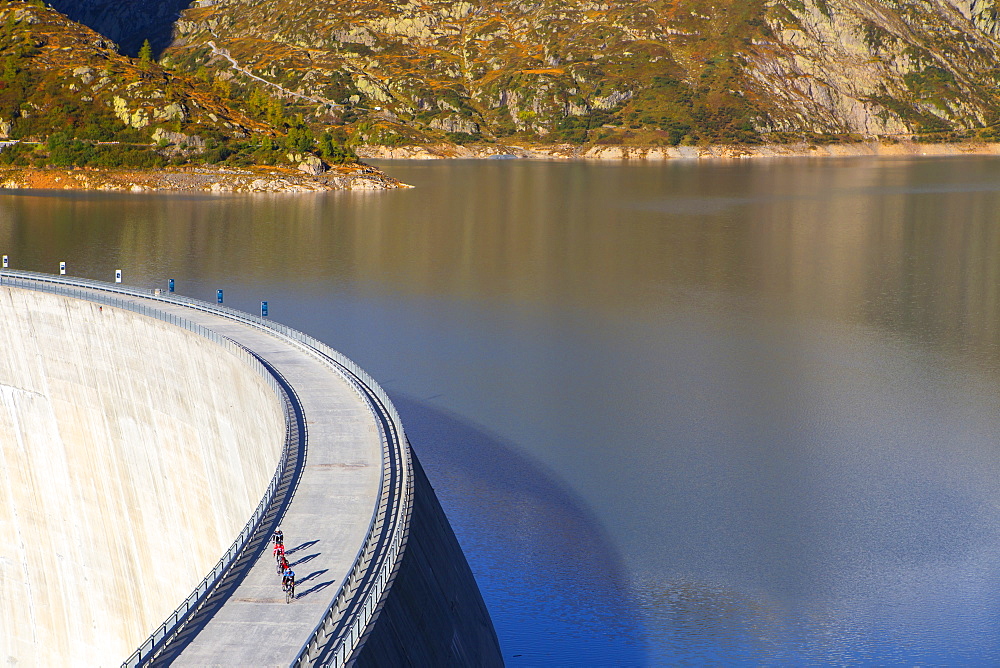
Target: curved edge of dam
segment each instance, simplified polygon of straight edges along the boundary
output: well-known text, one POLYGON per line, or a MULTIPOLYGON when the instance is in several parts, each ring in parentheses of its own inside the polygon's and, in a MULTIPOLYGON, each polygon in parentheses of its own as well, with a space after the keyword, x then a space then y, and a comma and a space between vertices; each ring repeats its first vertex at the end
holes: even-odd
POLYGON ((466 559, 436 495, 419 462, 414 455, 414 503, 408 543, 397 578, 367 639, 355 656, 354 665, 360 668, 378 668, 384 666, 472 666, 491 668, 503 665, 501 649, 487 609, 466 559))
POLYGON ((284 414, 275 395, 245 361, 196 334, 158 320, 80 300, 0 286, 0 312, 5 313, 0 330, 0 503, 4 544, 0 549, 0 641, 6 657, 33 656, 37 665, 106 663, 110 652, 119 661, 195 587, 242 528, 267 487, 284 441, 284 414), (215 390, 220 384, 233 388, 226 397, 215 390))
MULTIPOLYGON (((267 320, 213 304, 99 282, 7 271, 0 273, 0 285, 23 280, 44 291, 77 293, 70 296, 135 311, 159 311, 161 319, 190 316, 209 327, 224 322, 218 330, 255 355, 258 351, 232 332, 237 325, 266 338, 263 348, 270 349, 275 339, 338 374, 367 408, 367 429, 355 420, 350 426, 359 437, 367 431, 368 451, 375 451, 367 485, 373 502, 365 531, 354 548, 339 546, 354 554, 352 565, 336 578, 311 588, 311 602, 288 607, 289 614, 314 614, 311 633, 303 633, 297 656, 273 662, 297 665, 503 665, 499 643, 473 574, 430 485, 410 448, 397 413, 383 390, 354 363, 315 339, 267 320), (332 583, 337 586, 325 600, 317 591, 332 583)), ((204 635, 192 620, 197 614, 223 620, 233 605, 246 613, 248 601, 259 608, 274 603, 270 599, 238 597, 218 585, 225 580, 249 582, 268 558, 261 549, 279 518, 271 518, 257 526, 254 538, 238 551, 190 610, 152 631, 148 649, 139 651, 133 665, 146 665, 157 658, 170 656, 183 666, 186 654, 168 655, 180 629, 186 628, 188 639, 204 635)), ((289 482, 290 495, 301 484, 308 489, 310 470, 353 466, 337 462, 338 447, 327 447, 310 426, 307 449, 303 438, 304 479, 289 482)), ((351 491, 331 489, 330 506, 351 491)), ((307 395, 302 401, 307 418, 314 409, 307 395)), ((186 662, 215 661, 193 653, 186 662)), ((289 388, 292 394, 309 391, 291 382, 289 388)), ((352 518, 355 524, 366 520, 364 516, 352 518)), ((266 568, 274 576, 273 559, 266 568)), ((274 476, 280 475, 284 455, 274 476)), ((312 422, 301 418, 302 427, 312 422)))

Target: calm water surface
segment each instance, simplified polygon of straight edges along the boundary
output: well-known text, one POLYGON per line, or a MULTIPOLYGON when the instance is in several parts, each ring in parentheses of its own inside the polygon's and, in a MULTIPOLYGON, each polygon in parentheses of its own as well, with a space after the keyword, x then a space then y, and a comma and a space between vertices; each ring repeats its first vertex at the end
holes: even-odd
POLYGON ((1000 160, 964 159, 780 161, 745 164, 623 166, 503 161, 383 164, 385 170, 418 188, 399 192, 288 196, 0 195, 0 248, 18 268, 53 272, 64 259, 71 274, 108 280, 121 267, 126 283, 159 288, 175 277, 179 292, 209 300, 223 287, 228 304, 252 311, 266 298, 272 317, 324 340, 361 363, 391 392, 480 583, 510 665, 816 664, 1000 662, 1000 160))

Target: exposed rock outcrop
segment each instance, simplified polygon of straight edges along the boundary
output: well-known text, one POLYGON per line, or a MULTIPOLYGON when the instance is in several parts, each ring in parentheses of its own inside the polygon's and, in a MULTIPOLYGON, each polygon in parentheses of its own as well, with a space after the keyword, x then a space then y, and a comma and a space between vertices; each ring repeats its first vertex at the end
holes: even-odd
POLYGON ((292 162, 297 163, 297 169, 305 174, 314 175, 318 175, 322 174, 326 171, 326 167, 320 158, 313 155, 304 155, 298 154, 291 157, 292 162))
POLYGON ((899 3, 896 7, 849 0, 776 0, 768 16, 774 40, 747 50, 744 67, 761 93, 780 103, 760 124, 766 130, 856 133, 868 136, 895 135, 930 130, 982 128, 997 122, 998 101, 994 67, 1000 59, 998 44, 980 29, 996 29, 987 19, 989 2, 953 2, 946 0, 899 3))
POLYGON ((163 142, 183 148, 187 148, 199 150, 204 149, 206 145, 205 141, 202 137, 195 135, 189 135, 179 132, 174 132, 166 130, 162 128, 155 128, 152 134, 152 138, 154 142, 163 142))
MULTIPOLYGON (((173 20, 173 42, 165 52, 166 63, 193 71, 203 67, 223 85, 252 86, 283 99, 318 125, 346 120, 353 141, 387 146, 442 141, 457 133, 502 141, 511 136, 545 142, 693 145, 718 142, 794 141, 813 134, 837 135, 841 140, 918 134, 991 140, 1000 137, 1000 1, 992 0, 683 0, 665 3, 636 3, 632 0, 499 0, 490 3, 450 0, 369 4, 353 0, 238 0, 152 3, 139 0, 57 0, 57 6, 126 43, 142 41, 141 30, 173 20)), ((170 107, 173 101, 135 100, 117 89, 113 93, 128 103, 115 105, 115 112, 127 125, 140 128, 175 119, 218 118, 224 127, 240 124, 217 113, 202 114, 196 106, 170 107)), ((82 86, 108 91, 115 83, 96 70, 76 74, 82 86)))

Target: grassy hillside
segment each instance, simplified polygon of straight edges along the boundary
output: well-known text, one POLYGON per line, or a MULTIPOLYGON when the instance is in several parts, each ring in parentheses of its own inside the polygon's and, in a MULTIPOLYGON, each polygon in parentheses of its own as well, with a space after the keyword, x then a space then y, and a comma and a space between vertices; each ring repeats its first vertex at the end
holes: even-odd
MULTIPOLYGON (((115 44, 37 2, 0 0, 0 135, 43 142, 0 152, 0 161, 98 165, 119 159, 135 166, 193 162, 303 165, 305 169, 354 159, 349 146, 436 143, 539 143, 663 145, 916 138, 925 141, 1000 138, 999 0, 647 0, 427 0, 421 3, 377 0, 217 0, 192 3, 174 24, 174 39, 157 63, 150 57, 123 57, 115 44), (113 150, 98 142, 122 142, 113 150)), ((79 11, 123 28, 122 11, 142 26, 143 3, 87 0, 79 11)))
POLYGON ((284 101, 309 121, 321 124, 344 123, 353 142, 396 144, 447 139, 455 142, 509 140, 590 143, 679 144, 842 139, 913 134, 928 139, 995 138, 1000 104, 997 73, 996 0, 610 0, 428 0, 421 3, 377 0, 219 0, 183 11, 165 59, 174 66, 227 84, 234 99, 245 98, 255 89, 273 94, 288 91, 284 101))
POLYGON ((323 150, 325 159, 335 162, 351 158, 331 141, 325 144, 294 120, 271 123, 250 117, 228 102, 224 91, 195 76, 160 67, 147 53, 138 58, 121 57, 115 44, 39 2, 0 0, 0 136, 23 141, 0 152, 0 163, 12 164, 151 168, 167 164, 220 163, 235 165, 319 162, 307 154, 323 150))

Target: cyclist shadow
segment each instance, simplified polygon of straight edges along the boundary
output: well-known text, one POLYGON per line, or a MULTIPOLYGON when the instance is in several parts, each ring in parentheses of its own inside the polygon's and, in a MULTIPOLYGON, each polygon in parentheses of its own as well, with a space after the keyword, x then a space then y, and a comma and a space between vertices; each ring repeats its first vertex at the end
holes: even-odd
POLYGON ((312 546, 319 542, 319 540, 313 540, 301 544, 293 548, 284 550, 286 555, 287 555, 312 546))
POLYGON ((308 562, 314 559, 320 555, 320 553, 316 553, 309 555, 305 556, 293 562, 290 562, 290 566, 294 567, 308 562))
MULTIPOLYGON (((299 599, 313 593, 321 591, 334 583, 334 581, 328 581, 319 583, 308 589, 297 593, 296 598, 299 599)), ((307 577, 310 577, 324 572, 326 571, 321 571, 307 577)))
POLYGON ((299 586, 306 582, 327 572, 328 569, 324 569, 322 570, 316 571, 301 579, 296 582, 296 585, 299 586))

